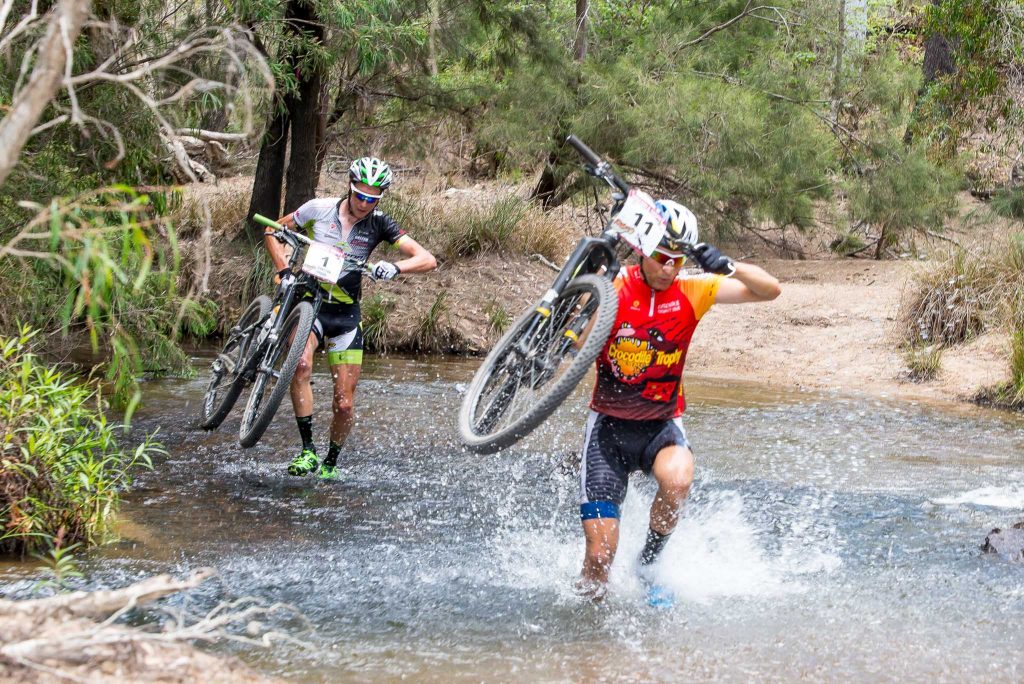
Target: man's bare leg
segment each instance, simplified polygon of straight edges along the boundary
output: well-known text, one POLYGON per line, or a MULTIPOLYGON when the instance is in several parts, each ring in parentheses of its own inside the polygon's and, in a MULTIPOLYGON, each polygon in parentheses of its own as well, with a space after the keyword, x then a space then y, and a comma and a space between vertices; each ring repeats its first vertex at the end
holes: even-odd
POLYGON ((595 518, 582 521, 586 544, 585 555, 580 578, 576 584, 576 589, 579 594, 598 602, 605 596, 609 571, 617 550, 619 535, 619 520, 615 518, 595 518))
POLYGON ((689 492, 693 477, 693 454, 688 448, 673 445, 659 451, 652 469, 652 474, 658 483, 659 488, 651 507, 649 528, 644 546, 640 555, 640 578, 647 586, 647 600, 652 606, 669 607, 674 603, 672 592, 658 585, 650 572, 650 567, 658 558, 676 526, 682 506, 689 492))
POLYGON ((354 395, 361 371, 361 364, 344 363, 331 365, 334 391, 332 404, 333 416, 330 434, 330 445, 328 455, 324 462, 325 467, 335 468, 341 448, 349 435, 354 424, 354 395))

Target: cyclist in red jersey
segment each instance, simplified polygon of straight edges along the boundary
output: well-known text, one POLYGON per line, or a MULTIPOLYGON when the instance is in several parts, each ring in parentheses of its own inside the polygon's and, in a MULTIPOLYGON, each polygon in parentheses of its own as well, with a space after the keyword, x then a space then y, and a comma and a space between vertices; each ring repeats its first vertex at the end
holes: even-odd
POLYGON ((760 267, 730 260, 714 247, 701 242, 690 253, 705 274, 679 275, 685 258, 683 247, 698 243, 696 217, 677 202, 663 200, 656 203, 666 221, 666 231, 654 253, 622 271, 614 281, 618 294, 618 313, 611 334, 597 362, 597 380, 592 397, 582 456, 580 512, 586 543, 585 557, 576 589, 579 594, 598 601, 605 595, 609 570, 618 546, 620 507, 625 497, 629 473, 639 470, 654 476, 659 488, 651 507, 649 531, 639 561, 641 578, 648 587, 648 600, 654 605, 667 605, 672 599, 653 582, 652 568, 674 528, 693 479, 694 459, 680 418, 685 408, 682 374, 691 337, 699 321, 712 305, 770 301, 781 293, 779 282, 760 267))

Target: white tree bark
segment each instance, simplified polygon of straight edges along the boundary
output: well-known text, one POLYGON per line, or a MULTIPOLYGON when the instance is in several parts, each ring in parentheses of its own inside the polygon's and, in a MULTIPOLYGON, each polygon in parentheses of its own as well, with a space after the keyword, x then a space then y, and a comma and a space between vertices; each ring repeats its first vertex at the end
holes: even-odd
POLYGON ((70 47, 77 38, 89 13, 91 4, 90 0, 60 0, 50 13, 46 32, 40 44, 35 67, 27 83, 15 96, 7 115, 0 122, 0 187, 5 182, 17 161, 24 146, 45 109, 62 84, 68 64, 70 47))

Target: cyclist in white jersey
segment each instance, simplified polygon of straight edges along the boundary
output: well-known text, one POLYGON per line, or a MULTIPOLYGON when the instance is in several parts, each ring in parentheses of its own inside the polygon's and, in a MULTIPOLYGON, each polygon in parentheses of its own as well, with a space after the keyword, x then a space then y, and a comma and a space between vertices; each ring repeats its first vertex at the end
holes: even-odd
MULTIPOLYGON (((345 274, 336 284, 324 283, 325 297, 292 381, 290 392, 303 447, 299 454, 288 466, 289 475, 303 476, 316 471, 320 479, 339 480, 337 459, 354 422, 354 394, 361 370, 362 340, 360 318, 361 272, 345 274), (320 463, 313 440, 311 375, 313 355, 318 348, 326 349, 333 379, 333 416, 327 457, 320 463)), ((380 261, 374 267, 373 276, 379 280, 391 280, 401 274, 426 272, 436 268, 436 261, 432 254, 405 233, 391 217, 377 209, 377 204, 393 180, 389 166, 377 158, 363 157, 353 162, 349 170, 350 190, 347 197, 312 199, 277 221, 294 230, 305 230, 312 240, 340 247, 357 259, 367 259, 379 242, 386 241, 396 246, 404 258, 394 263, 380 261)), ((265 243, 277 270, 282 276, 288 264, 284 247, 274 239, 265 236, 265 243)))

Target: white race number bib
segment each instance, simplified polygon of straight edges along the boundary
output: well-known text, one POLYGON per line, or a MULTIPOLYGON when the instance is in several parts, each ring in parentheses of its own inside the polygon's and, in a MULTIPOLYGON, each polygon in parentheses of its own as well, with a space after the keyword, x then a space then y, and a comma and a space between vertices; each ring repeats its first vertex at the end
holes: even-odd
POLYGON ((619 232, 622 239, 645 255, 650 256, 658 245, 666 230, 666 224, 655 204, 655 200, 648 194, 636 189, 631 189, 626 200, 618 214, 613 218, 613 225, 619 232))
POLYGON ((345 252, 337 247, 318 242, 314 242, 308 246, 301 270, 324 282, 336 283, 344 270, 345 252))

